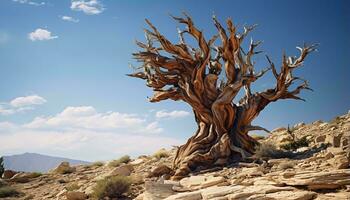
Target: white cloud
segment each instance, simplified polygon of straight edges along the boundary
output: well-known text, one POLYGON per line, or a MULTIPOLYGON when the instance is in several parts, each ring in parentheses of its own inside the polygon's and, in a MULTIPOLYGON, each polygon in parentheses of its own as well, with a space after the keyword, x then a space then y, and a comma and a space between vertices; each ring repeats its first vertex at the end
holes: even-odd
POLYGON ((28 34, 28 38, 33 41, 35 41, 39 40, 39 41, 55 39, 59 37, 57 36, 52 36, 50 31, 43 29, 39 28, 35 30, 35 31, 28 34))
POLYGON ((97 0, 72 0, 71 5, 71 9, 77 11, 82 11, 86 14, 91 15, 99 14, 103 12, 104 10, 104 8, 102 4, 97 0))
POLYGON ((33 110, 35 106, 43 104, 47 102, 44 98, 37 95, 29 95, 31 96, 18 97, 14 99, 7 103, 1 103, 0 108, 0 114, 3 115, 9 115, 21 112, 24 112, 29 110, 33 110))
POLYGON ((13 0, 13 2, 17 2, 22 4, 26 4, 36 6, 41 6, 45 5, 45 2, 39 2, 27 0, 13 0))
POLYGON ((20 107, 34 105, 39 105, 43 104, 47 102, 44 98, 37 95, 29 95, 31 96, 18 97, 12 100, 10 103, 13 107, 20 107))
POLYGON ((76 19, 72 17, 68 16, 62 16, 61 18, 62 20, 71 22, 78 23, 79 21, 79 19, 76 19))
POLYGON ((69 130, 74 129, 85 129, 97 131, 115 130, 128 129, 127 131, 137 133, 160 133, 162 130, 157 123, 147 123, 145 118, 143 118, 134 114, 130 114, 115 112, 98 113, 93 107, 89 106, 81 106, 79 107, 68 107, 64 109, 61 113, 59 113, 54 116, 44 117, 37 117, 31 122, 24 125, 26 128, 43 129, 69 130))
POLYGON ((184 142, 177 139, 163 135, 151 133, 159 133, 163 131, 158 122, 150 121, 141 115, 115 112, 106 112, 102 113, 90 106, 81 106, 79 107, 67 107, 62 112, 50 117, 38 117, 26 124, 14 124, 10 122, 0 122, 0 151, 4 154, 10 154, 26 152, 34 152, 61 156, 87 160, 105 160, 114 158, 118 156, 127 154, 132 155, 149 154, 163 147, 169 148, 173 145, 178 145, 184 142))
POLYGON ((189 112, 180 110, 176 110, 169 112, 166 111, 166 110, 163 110, 156 112, 156 118, 179 118, 189 116, 190 114, 189 112))

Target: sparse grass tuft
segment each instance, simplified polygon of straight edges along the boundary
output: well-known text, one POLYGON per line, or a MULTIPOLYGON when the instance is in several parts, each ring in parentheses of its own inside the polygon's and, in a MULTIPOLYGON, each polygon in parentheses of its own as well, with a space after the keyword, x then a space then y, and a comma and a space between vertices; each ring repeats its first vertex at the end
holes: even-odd
POLYGON ((123 196, 127 191, 128 193, 131 184, 131 180, 129 177, 121 176, 117 176, 113 177, 109 177, 105 179, 98 181, 93 191, 93 196, 98 199, 113 198, 119 198, 123 196))
POLYGON ((76 183, 73 183, 69 184, 66 186, 65 187, 66 190, 69 191, 74 191, 79 189, 81 187, 76 183))
POLYGON ((255 157, 258 158, 264 159, 265 158, 287 158, 292 156, 292 153, 277 149, 277 148, 274 144, 270 143, 262 143, 258 146, 257 147, 255 153, 255 157))
POLYGON ((100 167, 104 165, 104 162, 100 161, 97 161, 93 163, 89 166, 97 167, 100 167))
POLYGON ((130 162, 130 156, 126 155, 119 158, 120 159, 110 161, 108 165, 108 166, 113 167, 117 167, 121 165, 122 163, 126 163, 125 164, 129 162, 130 162))
POLYGON ((164 157, 169 157, 169 153, 164 149, 162 149, 158 150, 155 154, 154 152, 153 157, 158 158, 156 159, 166 158, 164 157))
POLYGON ((11 197, 18 196, 20 194, 17 190, 13 188, 8 186, 3 186, 5 187, 1 187, 0 190, 0 198, 11 197))
POLYGON ((282 149, 289 150, 296 150, 301 147, 307 147, 309 145, 309 141, 307 140, 306 136, 303 137, 299 139, 296 139, 290 142, 280 146, 282 149))

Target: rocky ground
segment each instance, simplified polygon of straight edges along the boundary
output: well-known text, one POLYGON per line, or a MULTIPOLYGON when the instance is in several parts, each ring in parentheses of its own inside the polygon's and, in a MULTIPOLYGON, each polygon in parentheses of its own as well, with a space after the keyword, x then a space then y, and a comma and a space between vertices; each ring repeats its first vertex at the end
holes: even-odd
POLYGON ((338 117, 329 122, 316 121, 310 124, 300 123, 290 128, 277 128, 266 138, 259 140, 264 144, 273 144, 278 147, 287 146, 295 141, 307 140, 308 145, 287 151, 276 149, 266 145, 260 154, 243 162, 222 168, 217 168, 205 171, 194 173, 189 176, 178 181, 169 180, 171 172, 170 166, 174 155, 174 149, 158 156, 143 156, 117 167, 112 167, 107 163, 103 164, 97 163, 91 165, 70 167, 67 163, 63 163, 51 172, 46 174, 20 173, 15 174, 8 171, 0 182, 0 186, 6 184, 21 192, 18 196, 4 199, 66 199, 73 200, 88 199, 91 195, 96 182, 110 176, 122 175, 130 177, 133 181, 131 188, 125 199, 151 200, 165 199, 170 200, 182 199, 187 200, 214 199, 219 200, 272 200, 276 199, 291 200, 306 200, 310 199, 323 200, 334 199, 339 200, 350 199, 350 171, 349 164, 350 152, 349 148, 350 138, 350 113, 338 117))

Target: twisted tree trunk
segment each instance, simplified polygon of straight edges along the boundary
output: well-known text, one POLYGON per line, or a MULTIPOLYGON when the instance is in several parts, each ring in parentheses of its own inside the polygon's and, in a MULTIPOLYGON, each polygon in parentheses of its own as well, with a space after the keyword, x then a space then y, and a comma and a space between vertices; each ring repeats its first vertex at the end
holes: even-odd
POLYGON ((272 61, 267 57, 269 67, 260 71, 259 73, 255 73, 254 64, 252 57, 261 51, 254 51, 261 42, 256 42, 252 40, 246 53, 241 46, 242 42, 247 35, 255 26, 244 27, 244 33, 237 33, 236 28, 230 19, 227 20, 228 34, 214 16, 213 18, 214 24, 218 31, 218 35, 214 35, 210 40, 206 41, 201 31, 196 28, 191 18, 185 14, 186 18, 172 17, 178 22, 187 26, 185 31, 179 30, 180 44, 174 44, 164 37, 147 19, 146 21, 152 30, 145 29, 147 43, 136 42, 144 51, 134 53, 135 58, 142 63, 141 67, 136 68, 137 72, 128 75, 146 80, 146 85, 154 90, 154 96, 150 98, 150 102, 157 102, 168 99, 177 101, 181 100, 187 103, 192 107, 198 126, 196 133, 183 145, 179 147, 174 161, 175 179, 185 176, 190 172, 196 170, 234 162, 253 154, 257 142, 247 134, 252 130, 267 130, 258 126, 251 126, 252 122, 269 103, 282 99, 293 99, 304 100, 297 96, 302 89, 310 89, 306 81, 298 77, 293 77, 292 72, 301 65, 308 54, 315 50, 315 45, 299 47, 300 57, 288 57, 284 54, 279 74, 272 61), (277 83, 274 88, 261 92, 252 93, 250 85, 271 69, 277 83), (185 32, 198 41, 198 48, 193 48, 185 42, 185 32), (243 87, 246 95, 235 104, 234 99, 243 87), (291 90, 288 89, 296 80, 303 80, 302 84, 291 90), (214 45, 219 36, 222 43, 218 46, 214 45), (154 42, 160 43, 159 47, 154 47, 154 42), (164 52, 172 57, 165 56, 160 53, 164 52), (225 78, 218 83, 219 77, 225 78), (213 50, 217 54, 212 57, 213 50))

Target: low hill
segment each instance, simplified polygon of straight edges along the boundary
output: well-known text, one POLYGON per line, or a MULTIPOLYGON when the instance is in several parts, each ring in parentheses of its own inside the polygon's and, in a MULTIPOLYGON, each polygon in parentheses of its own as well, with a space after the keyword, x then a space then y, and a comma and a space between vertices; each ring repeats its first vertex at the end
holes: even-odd
POLYGON ((59 164, 64 161, 66 161, 73 165, 84 164, 89 164, 89 162, 79 160, 75 160, 61 157, 56 157, 50 156, 34 153, 25 153, 23 154, 14 155, 8 156, 4 156, 4 163, 5 169, 9 169, 17 171, 32 172, 47 172, 51 169, 56 167, 59 164))

